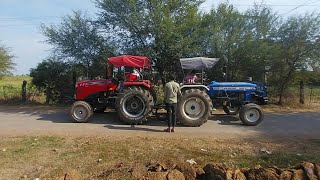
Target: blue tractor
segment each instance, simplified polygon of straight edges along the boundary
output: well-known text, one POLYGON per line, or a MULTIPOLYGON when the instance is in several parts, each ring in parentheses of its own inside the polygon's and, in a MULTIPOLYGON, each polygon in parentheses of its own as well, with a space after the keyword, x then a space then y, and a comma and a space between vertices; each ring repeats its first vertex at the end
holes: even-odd
POLYGON ((222 106, 227 115, 235 115, 239 113, 239 117, 244 124, 250 126, 254 126, 260 123, 264 119, 264 114, 261 108, 258 104, 265 104, 268 100, 266 86, 264 83, 250 82, 212 82, 208 85, 204 85, 204 69, 210 69, 220 60, 217 58, 212 58, 197 57, 193 58, 184 58, 179 60, 184 73, 184 77, 196 77, 196 79, 189 81, 184 79, 181 87, 182 95, 179 101, 177 113, 178 119, 182 124, 190 126, 199 126, 206 122, 210 114, 213 107, 218 107, 222 106), (195 69, 197 71, 196 75, 190 75, 190 73, 194 73, 195 69))

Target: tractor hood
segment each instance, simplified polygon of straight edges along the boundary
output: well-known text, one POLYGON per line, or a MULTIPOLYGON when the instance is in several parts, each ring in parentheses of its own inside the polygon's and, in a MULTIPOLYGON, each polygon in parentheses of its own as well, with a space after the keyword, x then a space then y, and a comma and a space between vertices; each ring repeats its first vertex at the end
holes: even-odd
POLYGON ((212 58, 198 57, 195 57, 191 58, 184 58, 180 59, 180 64, 181 62, 182 69, 187 69, 185 70, 192 69, 198 70, 205 69, 209 69, 215 66, 215 65, 219 60, 219 58, 212 58))
POLYGON ((151 62, 147 57, 141 56, 121 55, 123 56, 119 56, 113 57, 108 58, 108 62, 114 66, 116 67, 127 66, 137 68, 146 68, 150 69, 151 62))

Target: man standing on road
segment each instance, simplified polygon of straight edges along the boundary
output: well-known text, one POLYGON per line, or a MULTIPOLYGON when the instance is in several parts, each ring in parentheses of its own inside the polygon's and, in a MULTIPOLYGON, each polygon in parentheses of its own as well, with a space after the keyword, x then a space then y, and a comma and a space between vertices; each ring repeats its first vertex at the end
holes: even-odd
POLYGON ((168 79, 169 81, 165 84, 164 93, 165 101, 167 112, 168 124, 168 128, 163 131, 168 132, 174 132, 174 128, 176 123, 176 112, 178 97, 179 96, 181 95, 180 85, 174 81, 175 79, 176 78, 172 75, 169 75, 168 79), (172 129, 170 129, 170 128, 172 124, 172 129))

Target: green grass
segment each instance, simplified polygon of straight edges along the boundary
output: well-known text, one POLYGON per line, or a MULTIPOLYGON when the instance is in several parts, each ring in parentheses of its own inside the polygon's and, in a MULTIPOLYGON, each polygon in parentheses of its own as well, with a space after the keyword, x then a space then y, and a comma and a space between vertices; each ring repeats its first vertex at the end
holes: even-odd
POLYGON ((22 84, 23 80, 28 80, 26 81, 31 82, 31 77, 27 76, 6 76, 1 79, 0 80, 0 99, 13 99, 18 98, 21 96, 22 84))
POLYGON ((0 79, 0 102, 3 103, 19 103, 21 102, 22 84, 25 79, 27 82, 27 94, 28 102, 37 103, 35 104, 41 103, 39 104, 44 103, 46 97, 33 86, 31 84, 32 78, 29 76, 5 76, 0 79))

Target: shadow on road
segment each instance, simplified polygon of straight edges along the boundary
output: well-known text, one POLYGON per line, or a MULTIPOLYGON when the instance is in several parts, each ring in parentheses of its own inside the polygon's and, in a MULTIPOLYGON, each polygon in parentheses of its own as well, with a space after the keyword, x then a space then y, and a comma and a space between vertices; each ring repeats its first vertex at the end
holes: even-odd
MULTIPOLYGON (((69 116, 69 107, 46 106, 20 105, 22 106, 14 105, 0 105, 0 113, 11 114, 24 114, 37 117, 36 118, 36 120, 46 121, 50 121, 54 123, 73 123, 71 118, 69 116)), ((93 124, 97 124, 118 125, 124 125, 124 123, 120 121, 117 115, 113 110, 108 110, 107 108, 106 112, 102 113, 94 113, 89 119, 88 123, 93 124)), ((148 117, 148 121, 146 124, 149 126, 165 126, 167 125, 165 121, 159 121, 154 117, 150 117, 149 119, 148 117)))
POLYGON ((111 124, 103 126, 109 129, 124 130, 140 131, 156 132, 163 132, 162 130, 152 129, 144 127, 134 126, 133 125, 129 126, 118 126, 110 125, 111 124))
MULTIPOLYGON (((45 113, 37 115, 40 117, 36 120, 51 121, 54 123, 74 123, 70 117, 69 116, 68 112, 64 111, 57 111, 59 112, 45 113)), ((95 124, 113 124, 117 125, 122 123, 119 123, 117 116, 115 112, 109 112, 107 113, 101 113, 95 114, 90 117, 88 121, 88 123, 95 124)))
POLYGON ((215 121, 219 121, 218 125, 229 125, 244 126, 244 125, 237 116, 222 114, 213 114, 207 119, 210 120, 215 121))

